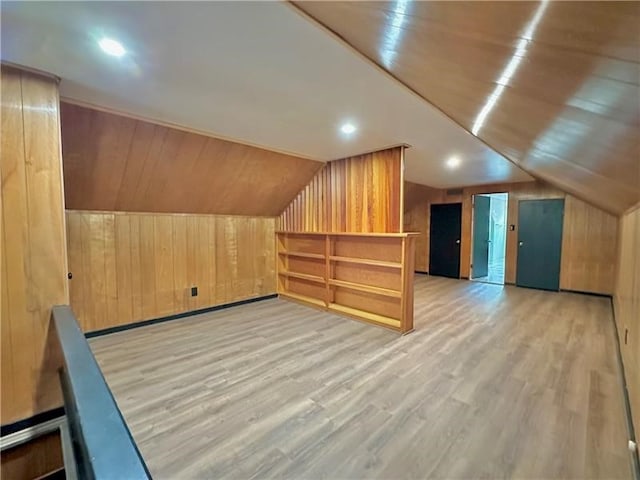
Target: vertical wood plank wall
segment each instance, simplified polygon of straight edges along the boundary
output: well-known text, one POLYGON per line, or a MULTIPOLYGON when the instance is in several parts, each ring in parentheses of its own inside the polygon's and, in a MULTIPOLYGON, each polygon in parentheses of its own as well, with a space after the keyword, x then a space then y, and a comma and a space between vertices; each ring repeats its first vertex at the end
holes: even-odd
POLYGON ((616 277, 616 268, 618 245, 618 217, 592 206, 568 194, 565 201, 561 269, 560 288, 568 290, 608 294, 613 294, 616 277))
POLYGON ((612 294, 615 275, 614 270, 617 240, 617 218, 541 182, 528 182, 463 188, 459 194, 448 195, 447 191, 408 183, 405 188, 405 231, 416 231, 422 233, 416 242, 416 271, 428 271, 429 261, 429 216, 431 204, 446 203, 462 203, 462 224, 460 277, 469 278, 471 271, 472 228, 472 198, 473 194, 508 192, 508 204, 507 223, 516 225, 515 231, 507 231, 505 266, 505 283, 516 283, 518 204, 519 200, 565 198, 564 236, 562 254, 561 289, 607 294, 612 294), (590 272, 587 277, 583 272, 590 272))
POLYGON ((275 217, 259 217, 109 212, 67 211, 69 270, 73 275, 70 284, 71 305, 84 331, 93 331, 134 322, 166 316, 259 296, 276 293, 275 254, 275 217), (191 286, 198 286, 198 296, 191 297, 191 286))
POLYGON ((616 288, 614 299, 615 316, 631 405, 633 420, 637 439, 640 434, 640 204, 620 218, 620 244, 616 288))
POLYGON ((2 183, 2 226, 1 359, 1 423, 8 424, 61 405, 57 374, 42 369, 45 344, 52 305, 68 303, 66 247, 64 221, 63 190, 58 101, 58 86, 55 79, 2 66, 1 83, 2 122, 0 167, 2 183))
POLYGON ((415 270, 421 272, 427 272, 429 267, 429 248, 430 204, 441 202, 446 191, 408 182, 405 182, 404 197, 404 231, 409 232, 418 232, 419 234, 415 239, 415 270))
POLYGON ((4 451, 0 460, 0 478, 16 480, 27 480, 43 478, 52 473, 64 469, 61 441, 59 432, 56 431, 51 433, 41 436, 32 441, 4 451))
POLYGON ((233 215, 277 216, 323 165, 323 163, 216 138, 123 115, 100 111, 63 102, 61 106, 61 115, 66 208, 74 210, 84 210, 233 215))
POLYGON ((306 232, 392 233, 402 231, 403 146, 329 162, 296 197, 280 216, 279 230, 306 232))

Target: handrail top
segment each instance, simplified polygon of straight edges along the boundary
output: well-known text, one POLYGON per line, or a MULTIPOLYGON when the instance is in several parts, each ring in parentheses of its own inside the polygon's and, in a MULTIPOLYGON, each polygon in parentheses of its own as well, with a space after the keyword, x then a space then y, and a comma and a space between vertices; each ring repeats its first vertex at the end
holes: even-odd
POLYGON ((60 376, 65 404, 65 409, 74 443, 75 462, 80 462, 81 478, 147 480, 151 477, 111 392, 70 307, 64 304, 52 307, 52 327, 57 338, 61 363, 60 368, 60 376))

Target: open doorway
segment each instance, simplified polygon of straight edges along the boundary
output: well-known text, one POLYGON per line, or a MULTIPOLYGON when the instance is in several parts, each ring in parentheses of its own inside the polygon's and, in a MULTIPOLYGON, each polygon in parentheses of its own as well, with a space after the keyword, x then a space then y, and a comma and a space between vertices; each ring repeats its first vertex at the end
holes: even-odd
POLYGON ((508 193, 493 193, 491 194, 481 194, 473 196, 473 230, 471 268, 471 279, 489 283, 504 284, 506 243, 507 211, 508 193))

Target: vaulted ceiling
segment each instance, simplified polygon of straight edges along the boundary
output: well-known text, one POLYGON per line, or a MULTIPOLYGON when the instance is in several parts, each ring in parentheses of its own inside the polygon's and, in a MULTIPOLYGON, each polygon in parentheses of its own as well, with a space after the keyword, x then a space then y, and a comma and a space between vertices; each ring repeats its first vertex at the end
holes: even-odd
MULTIPOLYGON (((533 175, 611 212, 620 213, 640 200, 640 2, 430 2, 398 0, 389 2, 101 2, 2 2, 2 60, 50 72, 61 77, 60 95, 69 101, 106 109, 300 157, 326 161, 399 144, 407 144, 405 179, 438 188, 531 180, 533 175), (102 35, 120 39, 129 51, 120 59, 105 56, 96 45, 102 35), (353 136, 340 135, 339 126, 349 120, 359 127, 353 136), (447 160, 455 156, 460 167, 447 168, 447 160)), ((203 175, 211 164, 175 156, 172 160, 203 168, 203 175)))
POLYGON ((302 15, 286 2, 118 2, 83 1, 77 2, 2 2, 2 59, 53 73, 61 78, 60 90, 63 99, 185 127, 207 134, 320 161, 334 160, 399 144, 408 144, 406 177, 413 181, 438 187, 454 187, 460 185, 532 180, 528 175, 356 52, 327 33, 325 29, 302 15), (122 42, 129 52, 120 58, 106 56, 96 42, 103 36, 114 37, 122 42), (352 136, 342 136, 338 127, 347 120, 359 127, 352 136), (460 169, 448 169, 445 162, 453 155, 460 159, 460 169))
POLYGON ((307 1, 295 3, 297 7, 449 116, 468 131, 530 173, 612 212, 621 212, 640 201, 640 2, 430 2, 398 0, 393 1, 359 2, 307 1))

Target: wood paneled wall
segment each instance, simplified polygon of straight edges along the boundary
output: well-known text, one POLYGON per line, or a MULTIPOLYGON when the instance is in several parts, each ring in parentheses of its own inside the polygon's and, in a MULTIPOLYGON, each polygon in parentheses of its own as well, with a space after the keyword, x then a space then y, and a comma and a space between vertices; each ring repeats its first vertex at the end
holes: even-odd
POLYGON ((568 194, 565 201, 562 253, 560 285, 562 289, 569 290, 613 295, 616 276, 616 269, 618 245, 618 217, 590 205, 568 194))
POLYGON ((419 272, 428 272, 429 266, 429 252, 430 246, 429 242, 430 210, 430 204, 441 202, 445 195, 445 191, 405 181, 404 196, 404 232, 418 232, 419 234, 415 239, 415 270, 419 272))
POLYGON ((84 331, 91 331, 170 315, 273 293, 276 289, 275 256, 275 217, 256 217, 108 212, 67 211, 69 270, 74 277, 69 281, 71 305, 84 331), (198 296, 191 297, 192 286, 198 286, 198 296))
POLYGON ((540 182, 522 182, 524 183, 506 184, 491 186, 482 186, 465 188, 463 194, 461 256, 461 276, 467 278, 471 275, 472 229, 472 195, 482 193, 508 192, 508 204, 507 221, 508 225, 512 224, 516 226, 514 231, 507 230, 505 264, 505 283, 515 283, 516 279, 518 225, 518 204, 520 200, 564 198, 565 193, 551 186, 540 182))
POLYGON ((329 162, 294 199, 280 216, 279 230, 307 232, 334 232, 371 233, 400 232, 402 227, 403 153, 405 147, 396 147, 388 149, 329 162))
POLYGON ((61 106, 62 135, 66 205, 68 209, 85 210, 271 216, 279 215, 295 195, 304 187, 323 164, 318 162, 219 139, 106 112, 99 111, 63 102, 61 106))
POLYGON ((60 471, 64 468, 60 434, 56 431, 39 437, 34 440, 10 449, 3 452, 0 461, 0 478, 15 480, 30 480, 42 478, 54 472, 60 471))
POLYGON ((1 422, 5 425, 60 405, 61 399, 56 372, 51 372, 43 368, 45 343, 52 305, 68 303, 66 252, 57 81, 51 78, 2 66, 1 81, 1 99, 2 117, 0 170, 2 183, 1 320, 1 422))
POLYGON ((405 185, 405 204, 409 207, 405 214, 405 231, 416 231, 421 233, 416 244, 416 271, 428 271, 429 261, 429 219, 430 205, 437 203, 462 203, 462 224, 460 277, 469 278, 471 271, 472 229, 472 198, 473 194, 508 192, 508 205, 507 222, 516 226, 515 231, 507 231, 505 267, 505 283, 516 283, 518 204, 519 200, 565 198, 565 211, 561 277, 561 289, 607 294, 613 294, 614 273, 617 239, 617 218, 546 184, 539 182, 524 182, 462 188, 458 194, 447 194, 447 191, 411 184, 405 185))
POLYGON ((620 226, 620 237, 617 278, 614 300, 615 316, 631 405, 636 437, 640 434, 640 203, 635 208, 621 217, 620 226))

